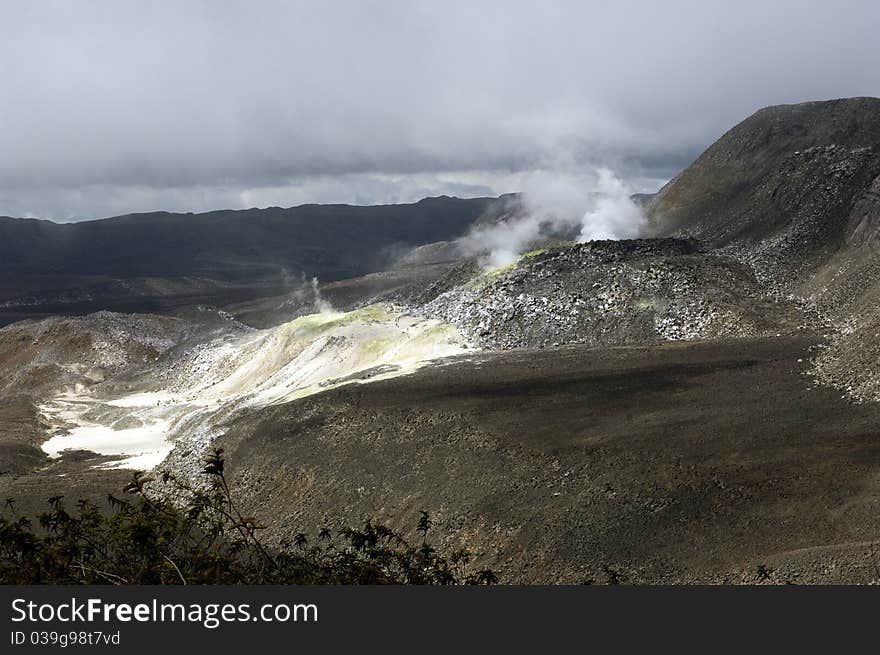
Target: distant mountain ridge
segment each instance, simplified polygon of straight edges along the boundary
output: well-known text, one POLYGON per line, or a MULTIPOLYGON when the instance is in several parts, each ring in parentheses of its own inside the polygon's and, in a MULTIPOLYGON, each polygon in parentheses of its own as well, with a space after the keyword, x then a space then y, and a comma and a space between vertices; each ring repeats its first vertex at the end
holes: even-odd
POLYGON ((124 276, 210 274, 237 278, 242 271, 285 268, 291 272, 302 270, 331 277, 364 273, 382 249, 396 243, 416 245, 458 236, 490 205, 491 198, 462 199, 438 196, 410 204, 367 206, 309 204, 291 208, 224 210, 195 214, 159 212, 127 215, 98 220, 58 224, 51 221, 0 217, 0 273, 53 272, 119 275, 124 276))
POLYGON ((160 279, 182 297, 189 295, 210 302, 215 294, 230 294, 229 285, 248 288, 241 295, 277 292, 303 274, 327 280, 337 280, 379 270, 401 248, 450 239, 461 235, 495 200, 491 198, 462 199, 447 197, 426 198, 416 203, 378 206, 306 205, 297 207, 214 211, 200 214, 151 213, 126 215, 106 219, 62 224, 44 220, 0 218, 0 304, 30 302, 46 305, 47 313, 52 313, 51 304, 57 300, 71 307, 79 302, 98 307, 117 307, 131 311, 132 305, 118 306, 111 299, 128 302, 139 295, 149 310, 151 298, 166 300, 167 293, 151 294, 149 287, 160 279))

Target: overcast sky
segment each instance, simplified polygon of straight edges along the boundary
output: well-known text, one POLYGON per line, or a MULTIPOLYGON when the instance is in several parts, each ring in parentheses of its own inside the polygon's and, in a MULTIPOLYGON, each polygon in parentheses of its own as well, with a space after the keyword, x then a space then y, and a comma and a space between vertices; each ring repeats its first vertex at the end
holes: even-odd
POLYGON ((857 95, 880 95, 880 2, 729 2, 589 2, 311 1, 48 2, 3 0, 0 13, 0 214, 68 220, 158 209, 184 211, 321 202, 409 202, 427 195, 490 195, 517 190, 535 170, 575 174, 607 166, 639 190, 654 190, 732 125, 764 105, 857 95))

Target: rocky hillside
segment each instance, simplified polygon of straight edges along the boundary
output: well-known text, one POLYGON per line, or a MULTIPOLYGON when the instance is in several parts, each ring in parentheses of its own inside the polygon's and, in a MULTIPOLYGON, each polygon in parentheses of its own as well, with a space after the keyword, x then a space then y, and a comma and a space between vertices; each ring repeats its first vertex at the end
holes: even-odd
POLYGON ((87 316, 74 318, 58 317, 36 321, 21 321, 0 330, 0 392, 21 392, 93 384, 114 376, 132 366, 141 365, 151 361, 184 339, 193 327, 177 318, 148 315, 127 315, 108 312, 100 312, 87 316))
POLYGON ((854 98, 764 108, 730 130, 663 188, 647 207, 656 234, 697 237, 750 267, 763 285, 782 297, 798 297, 834 326, 829 346, 817 360, 816 378, 834 384, 858 399, 880 398, 875 380, 880 372, 880 312, 880 259, 878 253, 880 226, 880 98, 854 98))
POLYGON ((274 540, 291 539, 300 530, 313 534, 336 517, 378 516, 405 531, 428 508, 446 548, 466 547, 508 583, 607 583, 612 575, 625 583, 823 583, 876 581, 872 543, 880 529, 877 429, 880 406, 848 404, 835 389, 812 387, 804 376, 811 337, 773 337, 612 348, 577 347, 478 354, 419 371, 414 376, 343 388, 239 418, 219 440, 229 456, 229 479, 274 540))
POLYGON ((685 170, 665 186, 649 204, 648 211, 656 233, 698 237, 714 246, 729 246, 751 261, 766 279, 796 287, 805 284, 842 249, 848 252, 871 242, 880 218, 880 205, 877 200, 880 171, 880 98, 858 98, 764 108, 730 130, 685 170))
POLYGON ((690 166, 668 183, 648 205, 658 233, 688 232, 715 245, 723 245, 737 241, 760 241, 812 219, 814 228, 841 238, 846 234, 850 212, 864 199, 880 170, 880 98, 855 98, 850 99, 777 106, 762 109, 731 129, 710 147, 690 166))
POLYGON ((697 241, 679 239, 656 239, 652 240, 600 241, 555 248, 528 254, 512 267, 483 274, 477 266, 466 264, 429 287, 415 311, 456 324, 478 344, 488 349, 541 348, 571 344, 622 345, 654 343, 669 340, 701 339, 790 334, 802 327, 805 319, 792 303, 770 298, 754 276, 752 270, 731 257, 705 251, 697 241))
MULTIPOLYGON (((873 542, 880 525, 880 480, 876 472, 880 402, 880 160, 880 100, 856 99, 763 109, 724 136, 655 197, 641 199, 659 236, 648 239, 545 244, 506 268, 488 270, 478 257, 466 258, 450 234, 391 256, 394 268, 321 284, 296 275, 297 291, 240 300, 250 287, 238 279, 213 280, 228 306, 263 323, 259 331, 216 309, 194 307, 182 318, 108 313, 22 322, 0 330, 0 493, 25 499, 113 491, 123 468, 142 464, 193 476, 210 444, 226 447, 233 489, 275 542, 320 529, 330 517, 349 522, 374 515, 404 530, 423 509, 430 509, 449 546, 466 546, 510 582, 865 582, 877 579, 873 542)), ((494 225, 526 210, 513 196, 482 210, 477 225, 494 225)), ((185 294, 168 277, 150 281, 158 293, 185 294)), ((306 247, 314 261, 338 268, 341 262, 306 247)), ((367 249, 353 233, 343 250, 367 249)))
POLYGON ((108 312, 77 318, 54 317, 38 321, 22 321, 0 329, 0 488, 12 481, 8 474, 39 470, 46 466, 46 457, 39 445, 48 437, 48 427, 37 408, 39 402, 66 389, 87 389, 132 368, 147 364, 193 334, 195 328, 187 322, 175 318, 146 315, 125 315, 108 312))

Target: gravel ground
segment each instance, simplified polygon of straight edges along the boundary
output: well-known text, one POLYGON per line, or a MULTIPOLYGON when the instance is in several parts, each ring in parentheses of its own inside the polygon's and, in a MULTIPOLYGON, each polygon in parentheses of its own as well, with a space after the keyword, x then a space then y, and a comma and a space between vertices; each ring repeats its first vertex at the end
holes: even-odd
POLYGON ((627 583, 819 583, 876 581, 871 541, 880 533, 880 440, 880 405, 855 405, 830 388, 815 386, 806 374, 816 336, 793 337, 667 343, 649 346, 606 348, 574 347, 479 354, 403 378, 341 389, 238 419, 222 439, 236 491, 267 527, 272 539, 283 539, 302 529, 314 535, 328 517, 352 521, 376 515, 408 531, 423 508, 434 513, 438 536, 468 548, 511 583, 607 582, 612 571, 627 583))
MULTIPOLYGON (((469 281, 438 294, 412 311, 454 323, 484 349, 541 348, 571 344, 616 345, 682 340, 763 336, 794 333, 806 322, 794 302, 769 295, 750 269, 731 257, 705 251, 693 240, 666 239, 660 240, 603 241, 552 249, 525 256, 510 269, 474 275, 469 281)), ((447 281, 442 280, 436 285, 442 290, 447 281)))

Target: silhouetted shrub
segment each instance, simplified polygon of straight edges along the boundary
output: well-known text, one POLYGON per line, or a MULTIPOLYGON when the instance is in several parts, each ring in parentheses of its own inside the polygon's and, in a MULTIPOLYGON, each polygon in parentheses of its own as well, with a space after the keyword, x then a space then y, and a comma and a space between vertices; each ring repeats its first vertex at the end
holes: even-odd
POLYGON ((424 511, 416 527, 422 541, 414 545, 385 525, 368 521, 363 526, 334 532, 324 527, 314 539, 302 533, 277 548, 269 548, 259 540, 257 522, 239 512, 225 477, 222 449, 215 449, 208 458, 204 470, 208 483, 203 491, 166 473, 161 478, 175 490, 175 502, 152 495, 147 490, 152 479, 138 474, 124 490, 133 496, 132 500, 109 495, 110 513, 92 503, 80 500, 74 513, 68 512, 61 496, 49 498, 49 510, 40 515, 37 529, 28 518, 16 516, 13 502, 8 499, 5 514, 0 520, 0 583, 15 584, 490 584, 497 581, 493 571, 469 569, 470 555, 462 549, 442 556, 427 541, 432 521, 424 511))

